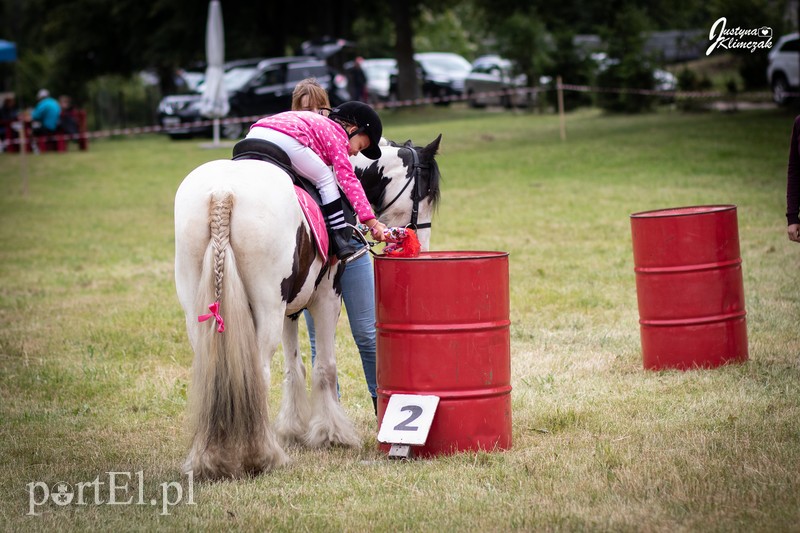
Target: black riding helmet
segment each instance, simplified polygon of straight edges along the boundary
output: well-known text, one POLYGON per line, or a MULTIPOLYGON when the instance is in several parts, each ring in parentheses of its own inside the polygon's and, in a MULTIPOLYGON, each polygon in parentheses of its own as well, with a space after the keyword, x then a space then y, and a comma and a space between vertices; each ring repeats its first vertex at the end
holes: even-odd
POLYGON ((379 144, 382 134, 382 124, 380 118, 373 108, 366 104, 356 101, 348 101, 332 109, 329 115, 330 119, 337 119, 355 125, 359 128, 348 137, 351 138, 360 133, 365 133, 370 140, 370 146, 360 152, 366 157, 373 160, 378 160, 381 156, 381 152, 379 144))

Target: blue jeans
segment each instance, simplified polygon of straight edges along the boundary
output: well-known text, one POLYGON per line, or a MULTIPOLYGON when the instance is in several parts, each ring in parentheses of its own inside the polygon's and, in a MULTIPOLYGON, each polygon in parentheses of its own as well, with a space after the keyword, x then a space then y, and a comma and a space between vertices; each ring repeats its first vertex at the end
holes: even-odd
MULTIPOLYGON (((372 261, 369 253, 347 264, 341 280, 343 302, 347 312, 352 334, 360 354, 364 373, 369 393, 373 398, 377 398, 376 387, 376 347, 374 277, 372 261)), ((315 332, 313 320, 307 309, 304 313, 307 322, 312 354, 312 367, 315 357, 315 332)))

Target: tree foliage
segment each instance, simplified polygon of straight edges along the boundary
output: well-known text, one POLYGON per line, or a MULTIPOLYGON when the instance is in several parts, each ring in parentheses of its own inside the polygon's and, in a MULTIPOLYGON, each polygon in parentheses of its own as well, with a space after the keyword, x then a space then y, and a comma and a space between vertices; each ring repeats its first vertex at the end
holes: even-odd
POLYGON ((414 47, 416 52, 430 52, 447 51, 462 55, 468 59, 474 59, 480 52, 480 47, 486 36, 478 20, 479 16, 473 4, 469 3, 461 3, 449 9, 435 11, 426 5, 421 8, 420 13, 414 26, 414 47))
MULTIPOLYGON (((142 69, 156 69, 168 83, 175 68, 205 59, 205 30, 208 2, 195 0, 113 0, 0 0, 0 37, 17 42, 20 53, 20 85, 28 96, 45 83, 58 91, 82 96, 89 80, 108 74, 129 75, 142 69), (28 62, 44 67, 26 68, 28 62)), ((303 2, 256 2, 241 0, 222 0, 226 32, 226 54, 228 58, 266 57, 293 53, 303 41, 323 36, 352 37, 352 21, 357 13, 366 13, 374 8, 365 0, 307 0, 303 2)))
POLYGON ((654 90, 653 61, 644 54, 645 32, 651 24, 644 10, 630 4, 623 7, 615 16, 611 25, 603 30, 602 36, 607 44, 608 62, 598 75, 598 84, 602 87, 634 89, 630 92, 599 92, 597 99, 600 106, 609 111, 626 112, 639 112, 650 108, 654 102, 651 96, 638 93, 634 90, 654 90))
MULTIPOLYGON (((619 18, 635 12, 648 29, 707 29, 721 15, 741 25, 772 26, 777 35, 790 30, 783 17, 791 0, 610 0, 606 2, 526 0, 391 0, 377 3, 370 0, 307 0, 303 2, 254 2, 250 0, 222 0, 226 32, 226 56, 232 58, 285 55, 296 51, 302 41, 325 36, 346 38, 358 42, 361 54, 368 57, 395 57, 399 60, 401 92, 414 93, 416 85, 413 57, 414 51, 455 51, 469 58, 488 52, 499 52, 515 60, 533 82, 543 73, 559 72, 583 78, 585 65, 578 51, 570 48, 571 38, 579 34, 601 34, 608 37, 609 55, 632 58, 625 50, 638 47, 632 27, 620 27, 619 18)), ((31 100, 39 86, 47 85, 56 92, 68 92, 80 99, 91 80, 104 75, 128 76, 145 68, 160 72, 163 83, 168 86, 173 69, 203 60, 207 0, 15 0, 0 0, 0 37, 17 42, 21 58, 13 70, 23 100, 31 100)), ((742 54, 743 77, 748 88, 763 82, 766 54, 742 54)), ((0 66, 0 83, 8 79, 9 66, 0 66)), ((615 82, 638 79, 633 70, 615 82)))
POLYGON ((530 85, 535 86, 539 77, 549 65, 551 60, 552 46, 546 27, 541 18, 533 8, 528 8, 515 11, 503 21, 498 23, 497 46, 499 53, 515 62, 520 72, 526 75, 530 85))

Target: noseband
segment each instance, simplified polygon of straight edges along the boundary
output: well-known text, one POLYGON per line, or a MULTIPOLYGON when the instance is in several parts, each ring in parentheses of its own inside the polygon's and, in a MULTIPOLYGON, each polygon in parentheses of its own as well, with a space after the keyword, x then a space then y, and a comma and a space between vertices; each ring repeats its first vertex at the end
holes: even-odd
POLYGON ((429 169, 429 165, 425 165, 421 164, 417 151, 413 148, 408 148, 411 152, 413 159, 412 175, 394 199, 376 213, 378 217, 382 214, 398 200, 413 182, 414 186, 412 193, 412 207, 411 218, 409 226, 414 230, 432 228, 432 222, 418 224, 419 205, 421 200, 427 195, 428 191, 424 194, 420 194, 419 187, 421 180, 421 169, 429 169))

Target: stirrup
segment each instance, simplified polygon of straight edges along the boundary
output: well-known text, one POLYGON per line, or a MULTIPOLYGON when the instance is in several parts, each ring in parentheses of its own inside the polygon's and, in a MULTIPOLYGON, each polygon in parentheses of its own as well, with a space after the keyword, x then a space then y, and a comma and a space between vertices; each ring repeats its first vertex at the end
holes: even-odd
POLYGON ((339 260, 345 265, 363 256, 367 253, 368 249, 367 247, 362 247, 352 254, 343 259, 339 260))
POLYGON ((371 252, 371 244, 366 239, 359 229, 354 225, 346 221, 346 225, 353 229, 353 235, 363 246, 355 252, 343 260, 341 260, 343 264, 346 264, 365 255, 368 251, 371 252))

